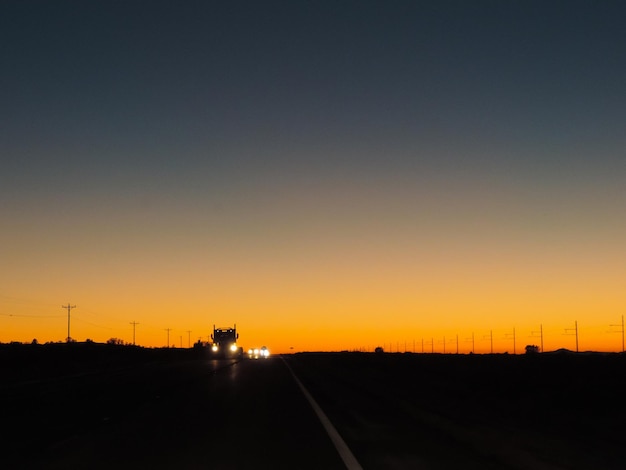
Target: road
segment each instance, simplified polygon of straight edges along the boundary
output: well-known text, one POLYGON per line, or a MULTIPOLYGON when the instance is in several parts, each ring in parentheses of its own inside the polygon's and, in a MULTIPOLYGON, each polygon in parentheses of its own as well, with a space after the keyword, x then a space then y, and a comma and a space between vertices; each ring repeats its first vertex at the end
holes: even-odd
POLYGON ((52 469, 85 468, 166 468, 202 469, 261 468, 341 469, 345 467, 322 425, 281 359, 272 358, 268 360, 202 360, 137 366, 108 373, 65 378, 38 384, 29 384, 4 392, 16 413, 4 426, 12 429, 4 454, 19 468, 35 467, 52 469))
POLYGON ((546 357, 542 366, 525 358, 434 358, 413 356, 329 355, 278 356, 267 360, 226 360, 192 359, 150 362, 58 377, 0 384, 3 413, 2 463, 9 462, 4 468, 84 469, 113 468, 248 469, 346 469, 346 457, 330 436, 335 432, 358 464, 347 468, 439 470, 452 469, 501 470, 622 469, 621 450, 626 440, 621 429, 626 407, 620 405, 600 416, 607 402, 619 396, 615 371, 624 369, 621 357, 576 362, 575 375, 563 367, 563 361, 546 357), (595 382, 604 380, 602 387, 587 386, 572 396, 580 406, 568 422, 571 406, 558 384, 568 383, 566 390, 575 390, 565 379, 579 376, 582 371, 595 382), (526 368, 528 377, 546 386, 538 389, 520 373, 526 368), (500 383, 483 379, 498 374, 500 383), (579 397, 586 398, 588 411, 580 403, 579 397), (317 405, 323 419, 314 410, 317 405))

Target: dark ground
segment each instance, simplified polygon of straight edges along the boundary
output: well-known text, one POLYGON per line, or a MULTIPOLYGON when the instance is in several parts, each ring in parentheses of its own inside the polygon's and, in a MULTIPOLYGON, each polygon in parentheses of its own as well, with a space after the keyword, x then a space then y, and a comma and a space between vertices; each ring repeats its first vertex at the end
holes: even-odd
MULTIPOLYGON (((200 350, 159 350, 96 344, 49 345, 0 345, 2 420, 3 425, 2 462, 19 462, 11 468, 28 468, 30 463, 41 468, 139 468, 144 464, 160 468, 257 468, 319 468, 337 466, 333 450, 280 358, 261 361, 210 360, 200 350), (237 457, 212 466, 210 454, 225 448, 237 457), (134 462, 123 456, 137 448, 134 462), (311 456, 303 456, 311 446, 317 449, 311 456), (218 431, 215 418, 222 423, 218 431)), ((555 353, 528 355, 466 355, 331 353, 303 353, 284 357, 321 406, 364 468, 469 469, 626 469, 622 455, 626 444, 623 376, 626 371, 626 355, 555 353)))
MULTIPOLYGON (((466 461, 465 468, 626 469, 623 451, 626 447, 624 385, 626 354, 579 354, 563 352, 529 355, 345 354, 295 354, 293 361, 302 365, 297 370, 328 413, 344 417, 345 433, 363 437, 363 455, 372 444, 363 430, 370 426, 384 427, 401 442, 403 435, 412 435, 412 443, 433 441, 423 447, 423 453, 445 454, 447 447, 461 453, 460 447, 467 447, 469 453, 484 456, 474 466, 466 461), (429 429, 427 436, 418 436, 415 426, 429 429), (360 402, 366 403, 368 408, 353 412, 360 402), (354 415, 369 416, 369 420, 355 419, 354 415), (337 400, 342 387, 344 402, 337 400), (331 390, 325 391, 325 384, 334 384, 331 390)), ((357 442, 353 451, 359 452, 357 442)))
POLYGON ((281 359, 257 360, 217 359, 201 350, 148 350, 118 346, 69 344, 35 348, 14 346, 3 355, 4 377, 0 384, 0 395, 4 436, 0 441, 0 468, 41 469, 225 469, 342 469, 342 463, 322 427, 281 359))

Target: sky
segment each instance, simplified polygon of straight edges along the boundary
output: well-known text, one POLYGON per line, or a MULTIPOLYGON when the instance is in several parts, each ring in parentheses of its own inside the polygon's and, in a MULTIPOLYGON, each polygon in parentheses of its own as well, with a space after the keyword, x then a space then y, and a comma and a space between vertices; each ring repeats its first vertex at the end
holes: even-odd
POLYGON ((276 352, 386 349, 391 351, 482 352, 494 352, 522 352, 526 344, 539 344, 542 330, 545 350, 576 349, 576 327, 580 350, 621 351, 626 300, 626 37, 626 8, 621 1, 89 1, 4 0, 0 6, 0 225, 0 342, 64 341, 68 335, 67 305, 71 305, 70 336, 79 341, 134 340, 144 346, 187 346, 198 340, 207 341, 213 327, 236 325, 244 348, 264 345, 276 352))

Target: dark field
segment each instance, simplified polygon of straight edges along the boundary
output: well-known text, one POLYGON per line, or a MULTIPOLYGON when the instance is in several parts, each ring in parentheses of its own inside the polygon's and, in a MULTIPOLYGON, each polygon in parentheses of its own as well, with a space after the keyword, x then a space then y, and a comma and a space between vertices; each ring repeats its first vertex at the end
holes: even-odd
MULTIPOLYGON (((623 399, 626 356, 621 354, 458 355, 333 353, 303 353, 283 357, 324 410, 364 468, 491 469, 624 469, 626 406, 623 399)), ((158 350, 97 344, 51 345, 0 345, 3 374, 0 383, 4 434, 2 453, 5 462, 18 462, 21 469, 37 463, 40 468, 67 468, 64 461, 84 462, 74 468, 99 467, 89 460, 96 442, 114 442, 101 464, 127 468, 147 462, 123 459, 123 446, 152 449, 151 465, 179 463, 179 468, 271 468, 257 459, 245 460, 246 448, 252 453, 255 447, 241 445, 247 430, 268 427, 268 445, 278 445, 286 436, 277 417, 288 418, 303 401, 280 357, 264 361, 211 361, 200 351, 182 349, 158 350), (189 440, 201 442, 196 452, 209 455, 214 450, 228 446, 240 451, 239 465, 214 466, 207 457, 197 465, 185 465, 157 453, 167 446, 168 455, 178 455, 175 446, 183 444, 190 463, 194 450, 189 448, 189 440), (223 415, 230 439, 211 434, 211 420, 218 414, 223 415), (241 408, 235 423, 229 423, 223 404, 235 412, 241 408), (120 433, 133 437, 120 444, 120 433)), ((307 427, 296 432, 306 436, 316 420, 300 419, 307 427)))

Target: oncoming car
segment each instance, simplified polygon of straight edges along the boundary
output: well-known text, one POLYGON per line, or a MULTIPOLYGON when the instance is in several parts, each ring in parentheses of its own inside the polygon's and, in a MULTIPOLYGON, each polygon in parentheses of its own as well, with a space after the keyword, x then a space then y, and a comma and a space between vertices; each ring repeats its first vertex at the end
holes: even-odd
POLYGON ((270 353, 266 346, 262 346, 261 348, 252 348, 248 350, 248 352, 249 358, 254 359, 258 359, 260 358, 265 359, 269 357, 270 353))

